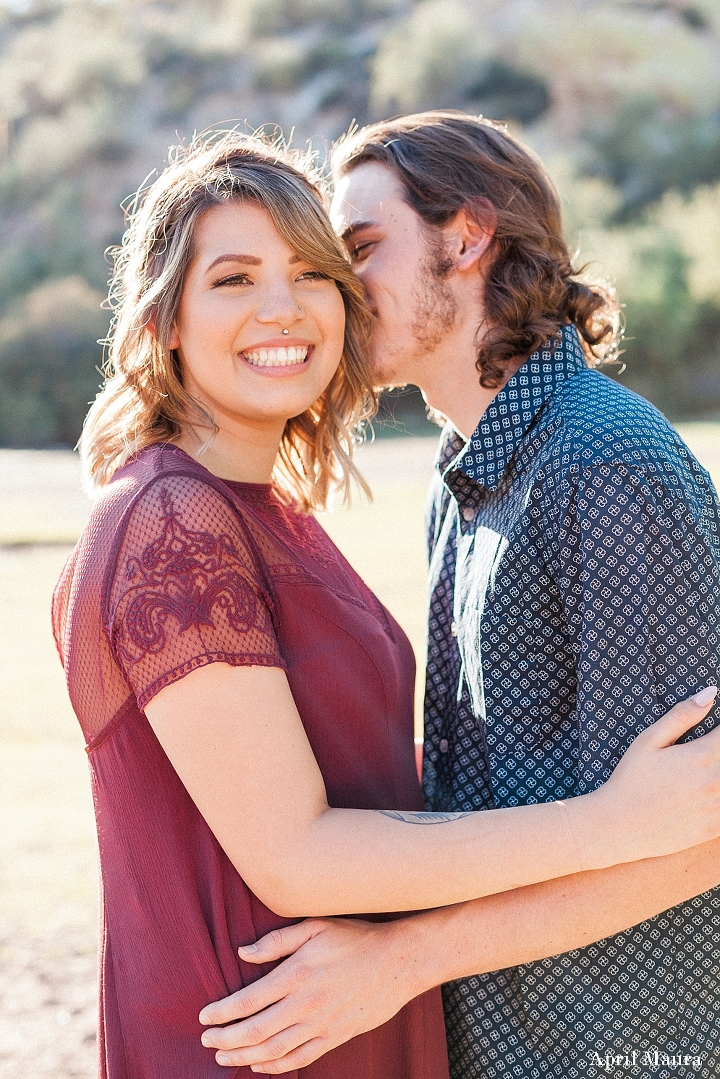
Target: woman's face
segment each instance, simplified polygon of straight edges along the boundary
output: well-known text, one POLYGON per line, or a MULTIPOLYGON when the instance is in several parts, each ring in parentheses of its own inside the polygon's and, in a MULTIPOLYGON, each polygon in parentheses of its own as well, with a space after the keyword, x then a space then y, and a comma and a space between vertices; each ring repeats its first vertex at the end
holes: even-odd
POLYGON ((325 390, 339 364, 343 348, 345 321, 344 304, 336 283, 299 258, 277 231, 266 209, 249 202, 232 201, 209 209, 196 224, 194 240, 195 253, 184 280, 178 311, 169 345, 180 353, 185 389, 209 411, 220 430, 242 426, 277 428, 279 438, 286 421, 308 409, 325 390))

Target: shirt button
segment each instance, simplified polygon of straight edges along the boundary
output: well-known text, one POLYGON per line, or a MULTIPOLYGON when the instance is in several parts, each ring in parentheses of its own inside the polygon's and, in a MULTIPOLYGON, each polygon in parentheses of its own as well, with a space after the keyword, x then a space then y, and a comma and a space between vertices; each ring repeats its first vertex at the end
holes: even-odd
POLYGON ((458 637, 458 627, 457 622, 453 621, 450 628, 452 637, 458 637))
POLYGON ((444 738, 439 741, 439 751, 443 754, 447 753, 449 748, 449 744, 447 739, 444 738))
POLYGON ((473 520, 475 516, 475 510, 469 506, 462 509, 462 516, 465 521, 469 522, 473 520))

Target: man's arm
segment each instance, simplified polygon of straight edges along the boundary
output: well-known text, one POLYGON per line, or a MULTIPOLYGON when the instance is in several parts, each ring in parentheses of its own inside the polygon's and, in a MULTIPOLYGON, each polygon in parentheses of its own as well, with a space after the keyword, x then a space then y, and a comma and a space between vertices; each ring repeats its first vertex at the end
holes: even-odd
MULTIPOLYGON (((619 462, 591 465, 546 494, 558 503, 548 513, 555 521, 554 557, 548 562, 561 596, 563 612, 576 659, 577 684, 574 722, 579 742, 575 795, 599 788, 637 737, 663 711, 701 686, 718 683, 720 672, 718 633, 720 626, 720 550, 712 522, 704 524, 704 491, 686 475, 675 475, 669 467, 662 479, 660 466, 650 475, 619 462)), ((699 729, 708 730, 716 724, 715 709, 699 729)))
POLYGON ((276 1074, 303 1067, 336 1046, 389 1020, 404 1004, 422 992, 445 981, 525 963, 578 948, 626 929, 711 888, 720 883, 720 839, 676 855, 580 874, 385 923, 371 923, 347 919, 312 919, 267 935, 253 951, 241 949, 241 958, 250 962, 267 962, 291 955, 270 974, 237 993, 204 1009, 201 1022, 233 1026, 205 1030, 202 1043, 217 1048, 218 1064, 255 1066, 261 1073, 276 1074))

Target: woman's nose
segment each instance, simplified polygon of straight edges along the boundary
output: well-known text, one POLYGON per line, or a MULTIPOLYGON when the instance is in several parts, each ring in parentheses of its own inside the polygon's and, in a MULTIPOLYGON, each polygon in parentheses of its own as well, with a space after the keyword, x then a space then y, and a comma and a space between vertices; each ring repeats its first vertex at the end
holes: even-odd
POLYGON ((268 293, 258 305, 256 312, 256 317, 259 322, 265 324, 277 324, 281 329, 288 328, 301 317, 302 309, 298 303, 291 289, 284 287, 276 287, 268 291, 268 293))

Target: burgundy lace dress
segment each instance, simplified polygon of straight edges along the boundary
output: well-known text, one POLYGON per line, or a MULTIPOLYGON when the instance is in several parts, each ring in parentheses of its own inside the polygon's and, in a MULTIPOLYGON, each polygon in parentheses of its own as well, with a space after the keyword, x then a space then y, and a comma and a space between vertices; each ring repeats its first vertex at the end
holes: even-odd
MULTIPOLYGON (((153 446, 125 466, 104 491, 58 583, 53 604, 54 628, 73 706, 87 739, 100 849, 102 884, 100 1074, 108 1079, 251 1079, 250 1068, 222 1068, 201 1044, 198 1014, 203 1005, 248 984, 268 970, 239 962, 236 948, 289 921, 276 916, 251 893, 217 842, 171 766, 141 709, 165 686, 209 662, 284 668, 334 807, 419 809, 423 803, 414 763, 412 728, 413 655, 404 633, 341 556, 317 522, 280 504, 269 486, 220 481, 176 446, 153 446)), ((441 999, 437 990, 411 1001, 391 1022, 336 1049, 301 1071, 309 1079, 446 1079, 447 1067, 441 999)))

